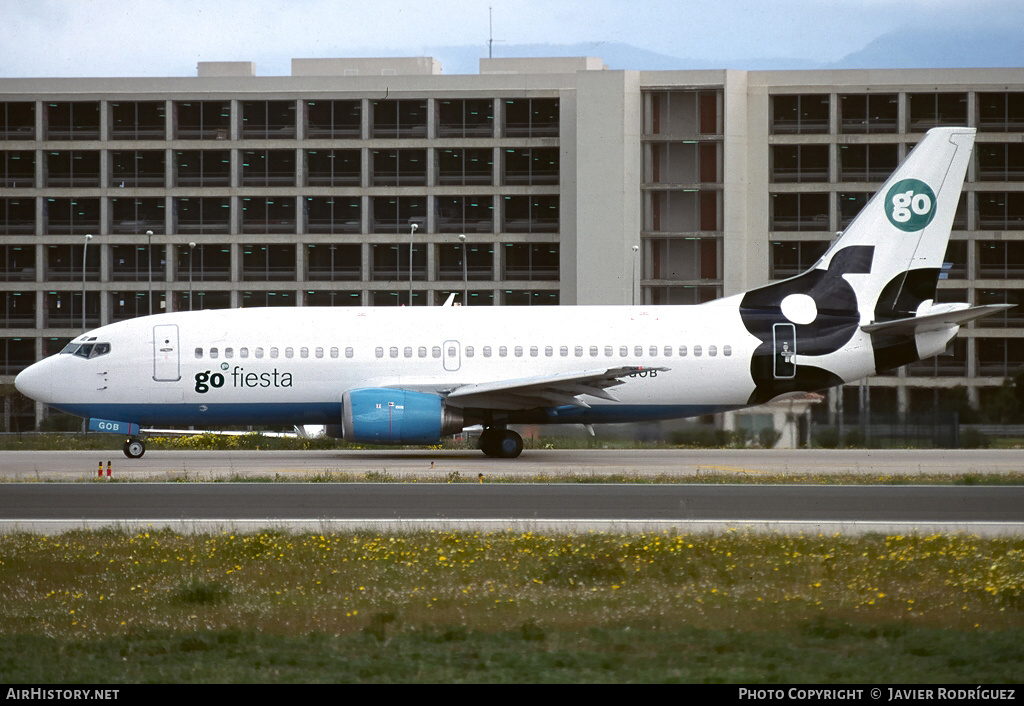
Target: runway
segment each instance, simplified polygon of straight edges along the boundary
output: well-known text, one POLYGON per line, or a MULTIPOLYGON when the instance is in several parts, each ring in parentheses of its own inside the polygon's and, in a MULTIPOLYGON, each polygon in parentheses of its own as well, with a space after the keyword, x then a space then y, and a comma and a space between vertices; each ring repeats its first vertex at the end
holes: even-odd
POLYGON ((151 451, 137 461, 104 452, 0 452, 0 519, 0 530, 48 532, 107 526, 169 528, 184 531, 283 529, 295 530, 362 529, 393 532, 432 529, 592 531, 754 531, 827 533, 898 532, 963 532, 987 535, 1024 535, 1024 486, 830 485, 745 485, 700 483, 707 476, 763 474, 797 476, 842 473, 867 474, 880 480, 899 475, 1010 472, 1022 469, 1020 451, 596 450, 532 450, 513 460, 488 459, 475 451, 151 451), (278 482, 264 483, 203 481, 273 478, 298 481, 327 472, 394 482, 278 482), (658 484, 577 482, 606 475, 684 477, 694 482, 658 484), (495 483, 499 479, 573 476, 573 483, 495 483), (137 482, 96 482, 96 468, 111 461, 112 480, 137 482))
POLYGON ((445 480, 453 471, 471 479, 483 475, 537 476, 581 475, 700 476, 711 474, 805 475, 847 473, 884 477, 926 473, 949 474, 972 473, 982 474, 1024 471, 1024 450, 899 450, 589 449, 581 450, 543 449, 525 451, 517 460, 489 459, 477 450, 271 451, 147 451, 143 459, 127 459, 118 451, 0 451, 0 480, 73 480, 94 478, 99 464, 110 462, 116 479, 155 480, 186 476, 196 479, 297 474, 336 473, 363 474, 371 472, 445 480))
POLYGON ((761 531, 927 533, 949 531, 988 535, 1024 533, 1024 487, 908 486, 711 485, 699 484, 588 484, 366 483, 14 483, 4 485, 0 494, 0 530, 48 532, 113 525, 195 531, 273 528, 313 530, 360 528, 382 531, 407 531, 426 528, 450 529, 587 531, 652 531, 671 528, 683 531, 750 529, 761 531))

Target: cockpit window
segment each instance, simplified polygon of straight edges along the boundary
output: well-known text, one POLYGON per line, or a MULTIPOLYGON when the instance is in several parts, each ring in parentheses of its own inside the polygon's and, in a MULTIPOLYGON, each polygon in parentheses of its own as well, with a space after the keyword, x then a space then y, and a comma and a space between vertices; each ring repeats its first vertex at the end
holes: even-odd
POLYGON ((99 343, 69 343, 61 352, 61 354, 71 354, 80 357, 89 359, 94 358, 110 353, 111 349, 111 344, 104 342, 99 343))

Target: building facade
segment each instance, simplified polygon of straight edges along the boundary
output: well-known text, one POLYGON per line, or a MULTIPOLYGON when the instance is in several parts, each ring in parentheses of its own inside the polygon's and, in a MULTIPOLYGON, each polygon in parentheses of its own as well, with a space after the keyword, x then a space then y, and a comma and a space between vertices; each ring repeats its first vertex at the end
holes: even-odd
MULTIPOLYGON (((1024 276, 1024 69, 752 72, 734 71, 608 71, 595 59, 482 59, 480 74, 445 76, 434 59, 407 59, 295 60, 289 77, 258 77, 249 63, 200 63, 197 77, 154 79, 0 79, 0 382, 10 384, 19 370, 62 347, 85 328, 161 311, 258 306, 437 306, 451 295, 471 306, 590 304, 692 304, 735 293, 809 268, 927 129, 936 125, 973 125, 980 131, 938 295, 942 301, 1017 303, 1024 276)), ((1017 309, 967 326, 947 354, 828 396, 830 416, 846 408, 912 414, 932 408, 959 387, 976 407, 1024 363, 1024 313, 1017 309)), ((16 404, 8 393, 4 418, 7 429, 33 428, 47 410, 16 404)))

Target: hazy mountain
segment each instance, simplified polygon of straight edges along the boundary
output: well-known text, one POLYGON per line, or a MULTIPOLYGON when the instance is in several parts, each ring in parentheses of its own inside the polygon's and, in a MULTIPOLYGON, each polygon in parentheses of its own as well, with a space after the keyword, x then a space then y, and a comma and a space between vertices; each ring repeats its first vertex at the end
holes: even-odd
MULTIPOLYGON (((784 57, 741 58, 726 60, 671 56, 620 43, 600 42, 559 45, 550 44, 494 45, 494 56, 509 58, 534 57, 601 57, 609 69, 648 70, 741 69, 748 70, 795 70, 829 68, 965 68, 1024 67, 1024 45, 1019 28, 948 29, 906 28, 881 35, 862 49, 831 63, 784 57)), ((444 74, 477 74, 480 58, 488 57, 486 43, 478 46, 445 46, 424 48, 424 54, 440 59, 444 74)))
MULTIPOLYGON (((609 69, 632 70, 660 70, 737 69, 760 70, 785 69, 807 69, 820 67, 821 63, 789 58, 760 58, 738 59, 727 62, 701 58, 672 56, 654 52, 623 43, 594 42, 560 45, 550 44, 494 45, 494 58, 559 57, 600 57, 609 69)), ((425 53, 442 61, 443 74, 476 74, 479 70, 479 59, 488 57, 488 49, 484 43, 479 46, 451 46, 426 48, 425 53)))
POLYGON ((982 31, 965 27, 960 29, 930 29, 904 28, 881 35, 859 51, 850 54, 839 61, 829 65, 829 68, 969 68, 1024 67, 1024 40, 1021 28, 987 28, 982 31))

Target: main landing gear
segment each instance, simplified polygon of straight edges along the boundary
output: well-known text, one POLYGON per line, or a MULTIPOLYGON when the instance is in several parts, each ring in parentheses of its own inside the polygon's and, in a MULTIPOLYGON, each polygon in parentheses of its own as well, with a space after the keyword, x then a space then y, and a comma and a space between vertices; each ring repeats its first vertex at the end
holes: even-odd
POLYGON ((123 451, 126 457, 131 458, 141 458, 145 452, 145 444, 141 439, 129 438, 124 442, 123 451))
POLYGON ((481 435, 479 441, 479 447, 488 457, 497 458, 517 458, 523 450, 523 441, 521 436, 513 431, 501 428, 486 428, 481 435))

